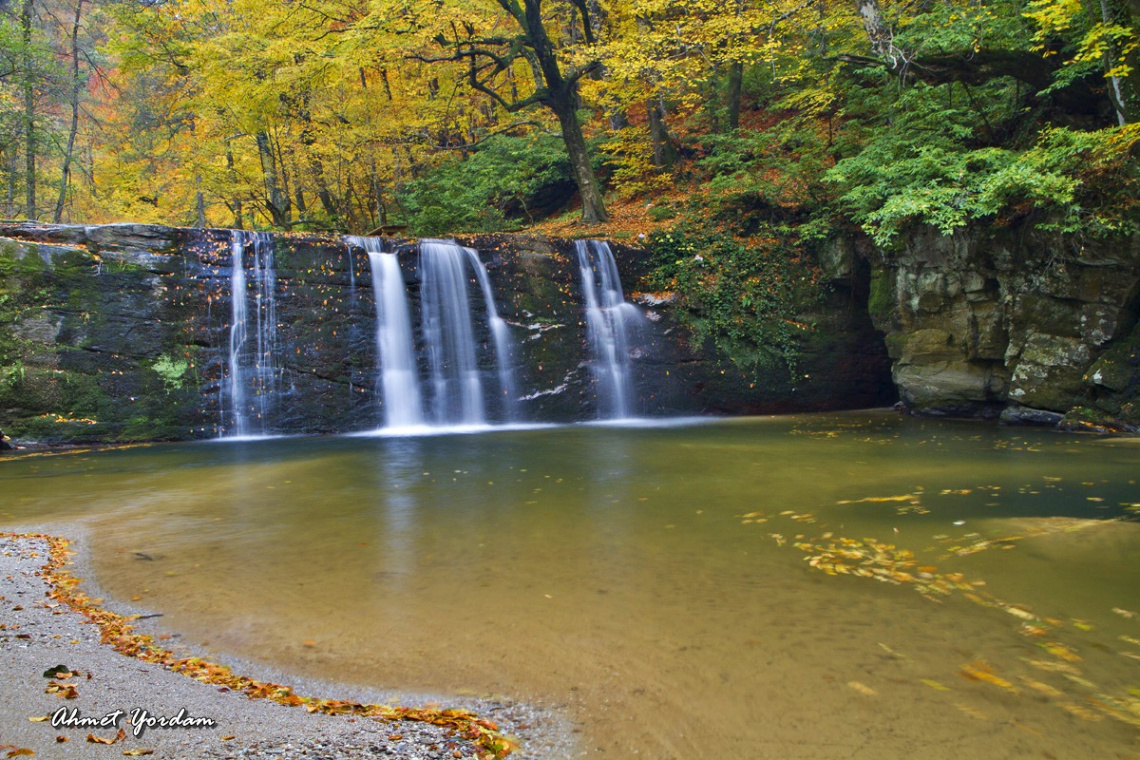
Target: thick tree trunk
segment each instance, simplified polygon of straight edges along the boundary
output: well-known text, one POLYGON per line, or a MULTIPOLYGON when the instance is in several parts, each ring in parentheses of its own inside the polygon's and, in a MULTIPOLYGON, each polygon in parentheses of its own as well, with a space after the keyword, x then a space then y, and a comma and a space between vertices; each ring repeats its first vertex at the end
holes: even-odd
POLYGON ((582 222, 587 223, 596 223, 605 222, 609 220, 600 186, 593 170, 583 134, 575 111, 569 102, 565 101, 553 107, 559 119, 563 138, 574 172, 582 204, 582 222))
POLYGON ((256 142, 258 147, 266 193, 266 203, 274 226, 287 229, 291 221, 291 210, 288 196, 282 191, 279 179, 276 159, 269 135, 263 131, 256 133, 256 142))
POLYGON ((655 168, 662 169, 669 167, 675 162, 676 153, 669 139, 666 123, 665 111, 662 101, 662 97, 660 93, 646 103, 653 155, 653 163, 655 168))
POLYGON ((36 107, 33 57, 31 49, 32 41, 32 17, 34 9, 34 0, 25 0, 22 7, 21 18, 22 40, 25 47, 23 81, 25 144, 25 180, 26 198, 25 209, 28 220, 37 219, 36 178, 36 138, 35 131, 36 107))
POLYGON ((70 170, 78 128, 79 114, 79 97, 82 83, 80 77, 78 37, 84 0, 77 0, 71 39, 72 77, 71 104, 71 121, 68 139, 61 171, 60 190, 55 209, 53 222, 57 224, 61 223, 70 177, 70 170))
POLYGON ((743 72, 743 63, 738 61, 732 63, 728 72, 726 96, 726 127, 728 131, 736 130, 739 126, 741 107, 743 72))
POLYGON ((576 110, 578 102, 576 82, 564 79, 554 48, 544 28, 541 7, 542 0, 524 0, 525 14, 518 19, 524 30, 527 40, 533 51, 548 93, 545 104, 553 110, 559 120, 563 138, 575 175, 582 203, 582 221, 586 223, 607 222, 609 218, 604 203, 601 187, 593 170, 576 110))

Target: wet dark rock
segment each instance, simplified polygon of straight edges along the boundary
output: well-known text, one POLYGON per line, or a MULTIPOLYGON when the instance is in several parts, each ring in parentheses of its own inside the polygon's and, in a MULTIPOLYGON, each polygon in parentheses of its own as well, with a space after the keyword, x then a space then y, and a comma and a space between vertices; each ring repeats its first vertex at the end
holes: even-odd
POLYGON ((911 232, 898 252, 870 251, 874 268, 869 309, 877 327, 884 331, 900 396, 915 413, 990 417, 1001 413, 1004 420, 1034 422, 1035 411, 1062 414, 1078 405, 1140 423, 1136 401, 1140 395, 1140 337, 1134 328, 1140 315, 1140 236, 1085 242, 1014 225, 1008 228, 974 228, 945 237, 930 228, 911 232))
MULTIPOLYGON (((227 368, 232 312, 232 236, 228 230, 194 230, 131 224, 89 226, 0 223, 0 255, 12 259, 14 274, 0 284, 25 306, 15 323, 0 328, 21 346, 19 361, 0 380, 0 424, 21 441, 74 442, 214 438, 227 427, 227 368)), ((836 277, 827 303, 801 318, 816 329, 804 332, 796 374, 783 367, 743 369, 709 345, 696 345, 674 298, 641 299, 643 322, 632 339, 631 361, 639 415, 770 413, 889 405, 897 398, 890 382, 890 356, 868 313, 870 269, 846 248, 836 253, 836 277)), ((277 391, 266 400, 266 432, 303 434, 358 431, 378 427, 385 416, 377 383, 376 313, 368 255, 334 236, 310 234, 274 236, 276 349, 272 373, 277 391)), ((521 417, 530 420, 571 421, 596 417, 579 273, 572 242, 529 235, 483 235, 459 241, 478 250, 490 277, 496 305, 511 332, 521 417)), ((389 248, 399 256, 414 319, 418 319, 420 282, 415 241, 391 240, 389 248)), ((638 292, 650 264, 641 250, 613 245, 626 293, 638 292)), ((478 309, 475 337, 481 369, 493 385, 495 370, 488 325, 478 309)))

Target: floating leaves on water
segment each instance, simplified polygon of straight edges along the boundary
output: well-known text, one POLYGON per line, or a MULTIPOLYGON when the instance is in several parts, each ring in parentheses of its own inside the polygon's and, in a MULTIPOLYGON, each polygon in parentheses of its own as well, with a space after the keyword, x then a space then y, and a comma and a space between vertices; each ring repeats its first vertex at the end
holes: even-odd
POLYGON ((1102 716, 1078 704, 1070 702, 1059 702, 1058 705, 1069 713, 1086 721, 1095 722, 1103 720, 1102 716))
POLYGON ((849 681, 847 686, 862 694, 869 696, 875 696, 877 692, 873 689, 857 681, 849 681))
POLYGON ((920 493, 913 493, 900 495, 883 497, 867 497, 855 500, 842 500, 835 503, 841 505, 863 503, 874 503, 897 502, 907 501, 917 503, 920 501, 920 493))
POLYGON ((1060 697, 1064 694, 1059 690, 1045 683, 1022 676, 1021 680, 1028 687, 1051 697, 1060 697))
POLYGON ((1128 643, 1136 646, 1140 646, 1140 639, 1126 635, 1120 635, 1119 639, 1128 643))
POLYGON ((1037 619, 1032 613, 1020 606, 1012 605, 1003 605, 1002 608, 1008 613, 1023 620, 1029 621, 1033 621, 1037 619))
POLYGON ((959 674, 964 678, 971 681, 987 683, 1006 690, 1014 694, 1019 694, 1020 690, 1010 682, 998 676, 989 664, 981 661, 975 661, 960 667, 959 674))
POLYGON ((1121 616, 1127 619, 1132 619, 1136 616, 1135 612, 1119 608, 1114 607, 1111 611, 1116 614, 1121 616))
POLYGON ((1057 642, 1043 642, 1038 645, 1051 654, 1063 660, 1070 662, 1082 661, 1082 657, 1077 654, 1072 649, 1061 643, 1057 642))
POLYGON ((1074 666, 1059 662, 1025 659, 1026 662, 1044 671, 1075 675, 1079 675, 1081 671, 1074 666))

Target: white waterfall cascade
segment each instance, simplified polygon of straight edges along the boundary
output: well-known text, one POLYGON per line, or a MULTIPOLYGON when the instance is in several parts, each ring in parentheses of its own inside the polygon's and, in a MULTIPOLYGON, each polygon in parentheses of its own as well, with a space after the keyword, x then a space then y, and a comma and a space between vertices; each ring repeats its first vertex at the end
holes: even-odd
POLYGON ((228 390, 231 424, 226 434, 235 437, 267 434, 277 383, 275 360, 277 350, 276 277, 272 237, 268 234, 233 229, 231 233, 232 266, 231 283, 231 320, 228 363, 228 390), (246 272, 244 255, 247 245, 251 250, 248 277, 246 272))
POLYGON ((595 383, 599 416, 603 419, 624 419, 631 416, 634 397, 630 365, 629 334, 640 324, 641 316, 636 307, 625 301, 613 253, 606 241, 580 240, 575 242, 586 312, 587 338, 590 348, 590 370, 595 383))
POLYGON ((498 314, 487 272, 476 251, 445 240, 421 240, 419 264, 422 343, 427 387, 423 387, 406 290, 396 254, 383 252, 381 238, 345 237, 346 244, 363 248, 370 258, 377 312, 377 337, 380 359, 380 389, 385 428, 476 426, 487 425, 489 395, 478 361, 475 321, 469 292, 473 274, 482 296, 496 364, 500 402, 490 404, 505 422, 516 420, 516 389, 513 375, 509 329, 498 314))
POLYGON ((495 305, 489 276, 475 249, 463 248, 471 264, 483 295, 498 368, 498 377, 504 417, 507 422, 517 421, 517 393, 513 377, 513 364, 509 329, 505 321, 499 315, 495 305))
POLYGON ((383 252, 383 242, 380 238, 351 236, 346 238, 346 243, 364 248, 370 261, 377 316, 376 334, 380 365, 380 386, 385 426, 391 428, 417 427, 424 424, 423 406, 413 338, 413 334, 404 281, 396 253, 383 252))

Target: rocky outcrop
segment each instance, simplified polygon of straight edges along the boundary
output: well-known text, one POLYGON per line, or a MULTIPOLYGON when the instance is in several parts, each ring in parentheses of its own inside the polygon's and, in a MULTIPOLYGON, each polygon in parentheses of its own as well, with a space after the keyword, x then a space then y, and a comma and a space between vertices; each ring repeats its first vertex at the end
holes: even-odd
POLYGON ((1019 228, 974 229, 945 237, 928 228, 911 233, 900 252, 868 252, 874 266, 870 311, 877 326, 884 331, 900 396, 914 411, 931 414, 999 416, 1008 421, 1054 424, 1065 411, 1086 406, 1106 415, 1140 422, 1136 401, 1140 390, 1140 334, 1136 327, 1140 301, 1140 236, 1108 241, 1086 241, 1019 228))
MULTIPOLYGON (((210 438, 226 430, 229 346, 232 317, 232 237, 230 231, 177 229, 147 225, 68 226, 0 224, 0 424, 14 439, 60 442, 210 438)), ((831 301, 803 319, 816 328, 804 331, 799 373, 743 369, 708 346, 694 345, 673 302, 642 301, 643 323, 631 350, 638 412, 649 415, 786 411, 875 406, 894 400, 885 348, 866 314, 868 271, 837 273, 831 301)), ((274 235, 275 307, 274 393, 265 408, 268 433, 348 432, 379 427, 383 418, 377 382, 378 354, 370 264, 366 253, 330 235, 274 235)), ((521 417, 530 420, 570 421, 592 417, 597 406, 589 373, 580 279, 571 241, 503 234, 459 241, 478 250, 490 276, 497 309, 512 331, 521 417)), ((394 240, 414 314, 418 314, 419 278, 415 243, 394 240)), ((641 250, 614 246, 627 293, 636 292, 647 266, 641 250)), ((475 325, 484 373, 494 376, 486 323, 475 325)))

